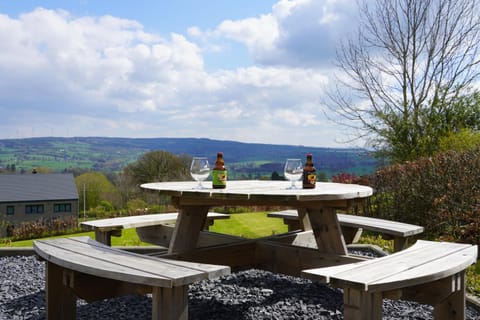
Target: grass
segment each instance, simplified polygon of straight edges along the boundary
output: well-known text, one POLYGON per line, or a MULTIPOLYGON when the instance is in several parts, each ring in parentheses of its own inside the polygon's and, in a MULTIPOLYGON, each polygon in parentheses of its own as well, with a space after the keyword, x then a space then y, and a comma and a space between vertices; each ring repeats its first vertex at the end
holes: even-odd
MULTIPOLYGON (((229 219, 216 220, 213 226, 209 227, 211 231, 240 236, 247 238, 257 238, 287 232, 287 226, 283 224, 282 219, 275 219, 267 217, 267 212, 255 212, 253 213, 231 214, 229 219)), ((124 229, 121 237, 111 237, 112 246, 145 246, 152 245, 140 241, 135 229, 124 229)), ((33 246, 33 239, 27 240, 0 243, 0 247, 4 246, 19 247, 29 247, 33 246)), ((84 232, 72 234, 45 238, 57 238, 69 236, 88 236, 94 239, 94 232, 84 232)))
MULTIPOLYGON (((253 239, 287 232, 287 227, 280 218, 268 218, 266 212, 255 212, 251 213, 231 214, 229 219, 216 220, 210 228, 211 231, 245 237, 253 239)), ((136 233, 135 229, 124 229, 121 237, 112 237, 112 246, 147 246, 151 244, 141 242, 136 233)), ((480 261, 475 264, 467 269, 467 285, 468 291, 480 297, 480 261)), ((393 247, 392 241, 383 240, 380 236, 374 236, 368 233, 359 241, 362 243, 374 244, 387 251, 392 253, 393 247)), ((0 243, 0 247, 4 246, 19 247, 31 247, 33 244, 33 240, 25 240, 6 243, 0 243)), ((88 236, 94 239, 94 232, 85 232, 67 236, 88 236)))
POLYGON ((283 233, 288 231, 287 228, 282 219, 276 219, 267 217, 267 212, 255 212, 253 213, 231 214, 229 219, 216 220, 213 226, 209 227, 211 231, 233 235, 239 236, 252 239, 283 233))
MULTIPOLYGON (((135 229, 126 229, 122 231, 122 237, 111 237, 112 246, 147 246, 151 245, 151 244, 140 241, 137 234, 135 229)), ((10 242, 4 242, 0 243, 0 247, 32 247, 34 239, 29 240, 25 240, 10 242)), ((88 236, 93 239, 95 238, 94 232, 84 232, 78 233, 73 234, 50 237, 42 238, 45 239, 58 238, 70 236, 88 236)))

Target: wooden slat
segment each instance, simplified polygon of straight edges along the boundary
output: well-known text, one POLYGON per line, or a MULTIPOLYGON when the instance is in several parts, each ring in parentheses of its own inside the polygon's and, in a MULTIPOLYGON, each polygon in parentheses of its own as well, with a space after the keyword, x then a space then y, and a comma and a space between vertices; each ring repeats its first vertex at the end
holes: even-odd
MULTIPOLYGON (((132 216, 112 218, 108 219, 102 219, 89 221, 81 223, 81 227, 87 230, 104 229, 125 229, 132 228, 143 227, 161 224, 166 224, 175 223, 178 216, 178 212, 168 213, 152 214, 132 216)), ((208 212, 207 219, 228 219, 229 215, 220 213, 212 212, 208 212)))
POLYGON ((316 249, 291 245, 268 240, 257 241, 256 256, 258 263, 258 267, 262 269, 294 276, 300 276, 303 269, 315 267, 326 267, 334 265, 351 264, 355 262, 364 261, 366 258, 343 255, 321 253, 316 249))
POLYGON ((206 265, 166 259, 159 259, 111 248, 94 241, 87 237, 79 237, 77 238, 67 238, 48 240, 39 240, 34 242, 35 251, 46 260, 71 270, 102 277, 123 281, 154 286, 167 287, 177 286, 208 278, 208 272, 229 274, 229 267, 206 265))
MULTIPOLYGON (((141 241, 154 244, 165 247, 169 246, 172 237, 174 226, 166 225, 157 225, 153 226, 138 228, 136 230, 138 235, 141 241)), ((245 238, 224 234, 208 231, 200 231, 199 237, 196 248, 199 248, 209 246, 213 246, 243 241, 245 240, 245 238)))
POLYGON ((395 287, 399 288, 406 285, 411 286, 419 283, 435 281, 462 271, 472 264, 476 262, 476 247, 472 246, 462 250, 423 264, 389 277, 369 284, 369 290, 374 291, 384 290, 386 286, 388 288, 395 287), (384 282, 388 280, 388 284, 384 282))
POLYGON ((477 253, 477 247, 468 245, 442 242, 435 242, 419 240, 414 246, 403 251, 388 256, 353 264, 319 269, 304 270, 302 274, 306 277, 319 281, 328 282, 341 287, 349 287, 369 291, 393 290, 399 288, 411 286, 440 279, 456 273, 465 268, 476 261, 477 253))
MULTIPOLYGON (((367 217, 344 214, 337 214, 340 225, 345 226, 366 229, 372 231, 389 234, 395 236, 407 237, 422 233, 425 229, 421 226, 413 225, 399 222, 376 218, 367 217)), ((267 213, 269 217, 274 217, 292 220, 298 220, 298 214, 296 210, 285 210, 283 211, 267 213)))
POLYGON ((393 221, 382 219, 367 217, 357 216, 345 214, 338 214, 338 218, 341 224, 342 225, 354 227, 358 227, 366 229, 383 233, 387 233, 396 236, 400 236, 404 237, 411 236, 424 232, 424 228, 420 226, 409 224, 393 221))
POLYGON ((296 201, 300 202, 340 200, 364 198, 371 196, 374 192, 370 187, 352 184, 326 183, 318 182, 316 188, 312 189, 288 189, 289 182, 285 181, 268 181, 246 180, 244 181, 229 181, 226 189, 216 189, 208 188, 199 190, 194 188, 196 182, 173 182, 151 183, 141 184, 142 188, 159 191, 161 193, 175 197, 203 199, 204 198, 230 200, 248 200, 254 202, 259 202, 264 201, 271 202, 277 200, 281 202, 296 201))

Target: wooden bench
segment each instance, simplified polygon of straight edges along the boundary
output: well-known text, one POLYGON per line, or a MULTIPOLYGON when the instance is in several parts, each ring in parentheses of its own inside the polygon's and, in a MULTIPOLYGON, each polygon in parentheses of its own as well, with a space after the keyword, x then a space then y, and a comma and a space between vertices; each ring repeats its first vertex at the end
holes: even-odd
MULTIPOLYGON (((338 221, 342 228, 342 232, 344 236, 346 243, 353 243, 357 242, 361 235, 363 229, 381 233, 383 238, 389 240, 393 239, 394 243, 394 252, 402 250, 406 248, 408 244, 408 238, 423 232, 424 228, 420 226, 398 222, 375 218, 344 214, 337 214, 338 221)), ((297 211, 295 210, 286 210, 282 211, 268 213, 268 217, 282 218, 285 224, 287 224, 289 231, 301 229, 297 211)))
POLYGON ((441 320, 465 319, 465 269, 477 261, 477 245, 436 242, 419 240, 410 248, 384 257, 360 262, 331 267, 303 270, 301 275, 312 280, 330 284, 337 287, 343 288, 344 300, 344 320, 382 320, 382 298, 410 300, 434 306, 434 319, 441 320))
POLYGON ((110 247, 93 240, 88 237, 76 237, 34 241, 34 249, 37 255, 46 260, 46 312, 48 320, 57 319, 76 319, 76 300, 78 296, 88 302, 130 294, 152 294, 152 319, 188 319, 188 285, 196 281, 215 278, 230 273, 230 267, 157 258, 133 253, 110 247))
MULTIPOLYGON (((176 211, 172 213, 148 214, 144 215, 130 216, 95 220, 84 222, 80 224, 84 230, 95 231, 95 239, 100 242, 107 245, 111 246, 111 236, 121 236, 122 229, 147 227, 164 224, 172 224, 176 222, 178 214, 176 211)), ((228 219, 230 215, 213 212, 208 212, 204 228, 208 230, 208 227, 211 226, 216 219, 228 219)))

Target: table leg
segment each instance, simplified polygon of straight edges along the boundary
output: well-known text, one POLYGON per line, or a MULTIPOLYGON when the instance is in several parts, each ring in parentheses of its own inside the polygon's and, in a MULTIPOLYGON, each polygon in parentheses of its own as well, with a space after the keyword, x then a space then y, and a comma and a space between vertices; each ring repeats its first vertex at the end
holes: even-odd
POLYGON ((307 208, 306 211, 311 228, 313 231, 318 248, 319 251, 325 253, 330 253, 343 255, 347 255, 347 249, 341 230, 340 224, 339 224, 335 208, 324 207, 320 208, 307 208))
POLYGON ((309 217, 305 208, 299 208, 297 209, 298 215, 298 222, 300 225, 300 229, 305 230, 303 231, 312 230, 311 225, 309 219, 309 217))
POLYGON ((207 216, 209 210, 209 206, 185 206, 179 207, 179 211, 169 248, 169 253, 175 253, 190 250, 196 248, 200 231, 203 229, 207 216))

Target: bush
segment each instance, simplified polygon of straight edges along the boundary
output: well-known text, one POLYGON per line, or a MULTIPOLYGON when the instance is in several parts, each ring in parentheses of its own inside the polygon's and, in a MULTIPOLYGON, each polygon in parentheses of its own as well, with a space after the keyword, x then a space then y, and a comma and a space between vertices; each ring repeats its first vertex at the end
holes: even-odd
POLYGON ((40 219, 36 221, 30 222, 22 222, 19 226, 15 226, 12 230, 11 239, 13 241, 23 240, 37 238, 67 234, 79 231, 78 223, 78 219, 75 217, 68 217, 64 218, 56 218, 40 219))
POLYGON ((452 151, 427 158, 422 158, 416 161, 400 165, 394 165, 377 171, 370 179, 370 184, 375 190, 375 194, 364 209, 366 215, 425 226, 424 237, 435 239, 478 244, 480 239, 479 231, 480 221, 480 147, 467 151, 452 151))

